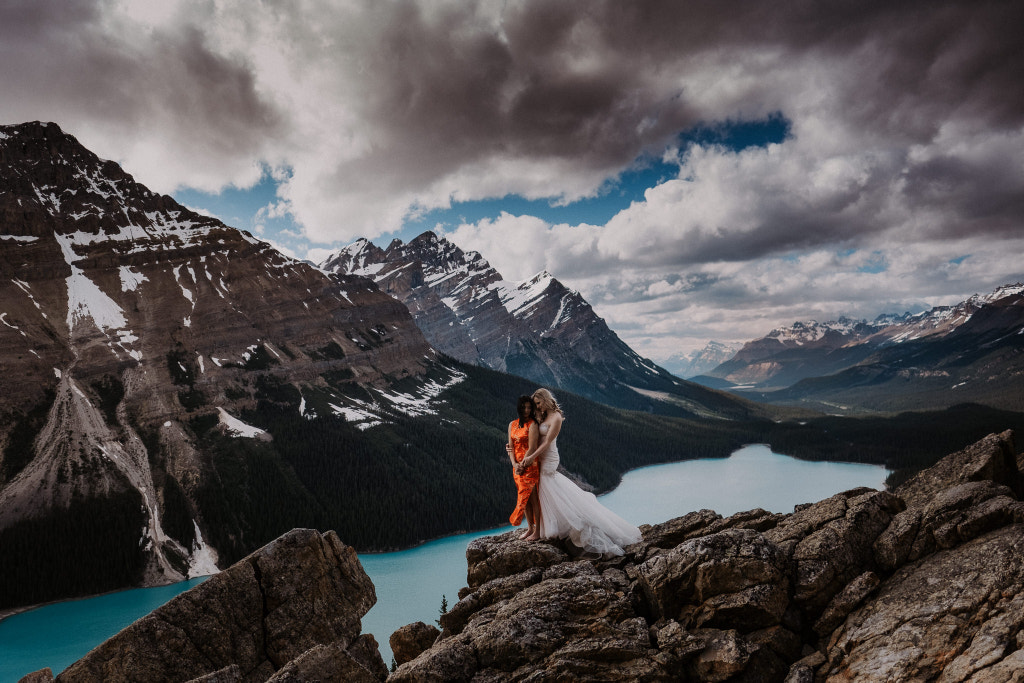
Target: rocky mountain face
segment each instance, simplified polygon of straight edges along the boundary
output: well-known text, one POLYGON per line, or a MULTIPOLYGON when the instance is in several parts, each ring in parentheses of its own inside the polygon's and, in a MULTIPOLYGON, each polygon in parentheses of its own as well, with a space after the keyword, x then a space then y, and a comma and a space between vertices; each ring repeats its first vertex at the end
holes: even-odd
POLYGON ((1024 323, 1024 284, 1003 285, 987 295, 975 295, 957 305, 938 307, 915 315, 883 316, 871 322, 846 319, 824 323, 798 323, 747 343, 730 359, 697 380, 712 386, 737 388, 766 401, 804 405, 828 410, 842 404, 874 409, 939 408, 972 400, 1017 411, 1024 405, 1024 323))
MULTIPOLYGON (((334 411, 371 417, 389 405, 383 396, 395 381, 422 382, 427 369, 436 366, 431 349, 403 306, 360 277, 329 277, 309 265, 286 258, 265 243, 149 191, 114 163, 101 160, 54 124, 36 123, 0 127, 0 490, 0 534, 18 526, 17 538, 41 535, 64 551, 116 535, 113 525, 67 535, 68 523, 87 524, 86 509, 116 500, 133 512, 120 530, 120 546, 139 548, 124 559, 136 581, 150 584, 216 570, 216 551, 205 542, 214 523, 197 493, 211 478, 211 453, 200 445, 200 433, 218 433, 244 440, 270 440, 270 435, 238 419, 262 400, 280 401, 286 392, 303 411, 334 411), (368 388, 385 392, 368 398, 368 388)), ((107 589, 128 584, 127 574, 107 589)))
MULTIPOLYGON (((1016 454, 1011 432, 991 435, 922 472, 891 492, 857 488, 781 515, 757 509, 724 518, 707 509, 642 529, 643 539, 618 559, 581 559, 559 542, 523 542, 515 532, 473 540, 467 548, 467 585, 442 619, 443 631, 419 622, 399 629, 389 638, 399 667, 388 676, 369 636, 359 636, 358 621, 373 602, 372 590, 352 553, 332 536, 297 530, 126 629, 62 673, 57 680, 304 681, 332 680, 449 681, 585 680, 810 682, 815 681, 1018 681, 1024 666, 1024 508, 1021 501, 1023 453, 1016 454)), ((46 670, 33 680, 51 680, 46 670)))
POLYGON ((524 282, 507 281, 477 252, 467 252, 427 231, 406 244, 395 239, 385 250, 361 239, 321 263, 321 268, 332 273, 362 275, 373 279, 381 289, 406 305, 427 339, 438 350, 460 360, 531 379, 540 385, 567 390, 609 405, 671 414, 728 417, 748 416, 757 410, 716 392, 679 379, 633 351, 606 324, 579 293, 569 289, 545 271, 524 282))

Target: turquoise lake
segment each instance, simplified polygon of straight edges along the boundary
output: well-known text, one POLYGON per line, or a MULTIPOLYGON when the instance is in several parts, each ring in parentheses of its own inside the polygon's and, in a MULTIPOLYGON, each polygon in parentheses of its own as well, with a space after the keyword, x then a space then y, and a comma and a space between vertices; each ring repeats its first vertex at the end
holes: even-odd
MULTIPOLYGON (((696 460, 652 466, 628 472, 618 488, 600 498, 603 504, 634 524, 657 523, 700 509, 713 509, 725 516, 758 507, 775 512, 791 512, 795 504, 813 502, 854 487, 883 488, 888 471, 879 466, 844 463, 807 462, 774 453, 765 445, 751 445, 734 452, 729 458, 696 460)), ((49 666, 56 674, 122 628, 199 582, 201 578, 169 586, 129 590, 102 596, 53 604, 19 614, 0 622, 0 683, 13 683, 27 673, 49 666)), ((473 538, 509 531, 507 527, 443 538, 400 552, 360 555, 361 562, 376 587, 378 602, 363 619, 363 631, 374 634, 386 663, 392 661, 388 638, 397 627, 416 621, 432 623, 438 618, 443 596, 453 606, 459 589, 466 584, 465 546, 473 538)))

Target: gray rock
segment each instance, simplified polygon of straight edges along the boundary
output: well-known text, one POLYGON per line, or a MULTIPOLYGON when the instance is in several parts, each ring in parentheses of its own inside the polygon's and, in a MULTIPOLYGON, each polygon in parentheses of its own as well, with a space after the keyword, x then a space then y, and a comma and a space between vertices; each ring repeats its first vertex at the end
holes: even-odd
POLYGON ((669 549, 693 537, 705 534, 708 527, 713 523, 722 519, 721 515, 711 510, 703 509, 655 525, 644 525, 640 527, 644 542, 654 547, 669 549))
POLYGON ((54 680, 52 670, 48 667, 28 674, 19 679, 18 683, 48 683, 54 680))
POLYGON ((783 553, 760 533, 752 530, 733 529, 687 541, 673 550, 648 559, 637 568, 638 583, 645 596, 648 609, 653 616, 677 620, 685 626, 694 627, 731 621, 746 630, 754 630, 779 623, 788 603, 787 563, 783 553))
POLYGON ((795 566, 793 600, 802 607, 810 618, 815 619, 838 592, 858 575, 874 567, 873 547, 878 537, 889 525, 893 515, 901 510, 901 503, 889 493, 869 490, 847 500, 845 513, 841 517, 836 516, 798 542, 792 556, 795 566))
POLYGON ((990 481, 1007 486, 1019 497, 1022 493, 1020 485, 1021 478, 1014 447, 1012 432, 1008 431, 999 434, 992 434, 960 451, 947 456, 931 467, 917 474, 895 489, 894 493, 906 502, 907 508, 923 508, 928 506, 937 494, 944 490, 963 483, 981 481, 990 481))
POLYGON ((439 618, 444 631, 444 637, 460 633, 470 618, 483 609, 514 595, 523 589, 541 581, 544 572, 539 568, 535 568, 510 576, 502 576, 491 580, 463 597, 444 614, 439 618))
POLYGON ((874 557, 877 564, 882 570, 891 571, 903 565, 911 551, 911 546, 918 533, 921 523, 922 513, 921 509, 907 509, 895 515, 886 530, 882 532, 873 544, 874 557))
POLYGON ((387 669, 375 672, 358 662, 340 641, 326 645, 316 645, 288 663, 268 679, 268 683, 320 683, 324 681, 344 681, 352 683, 378 683, 387 677, 387 669))
POLYGON ((424 651, 430 648, 440 635, 440 631, 434 626, 421 622, 415 622, 401 627, 391 634, 389 641, 395 660, 396 664, 400 665, 412 660, 424 651))
POLYGON ((377 600, 372 586, 352 548, 343 545, 332 531, 322 535, 314 530, 293 530, 121 631, 60 674, 57 681, 80 681, 189 680, 236 664, 245 681, 264 681, 286 664, 317 645, 336 644, 345 649, 359 636, 361 618, 377 600))
POLYGON ((239 683, 243 680, 241 672, 237 665, 233 664, 232 665, 211 673, 193 679, 187 683, 239 683))
POLYGON ((600 678, 599 672, 629 671, 643 679, 668 679, 660 664, 651 658, 652 646, 646 622, 636 614, 629 600, 612 580, 598 573, 588 561, 549 568, 547 579, 529 586, 475 614, 461 634, 438 640, 433 647, 392 674, 390 681, 524 679, 534 674, 572 679, 587 671, 600 678))
POLYGON ((826 637, 845 620, 847 616, 873 592, 877 589, 881 581, 875 573, 869 571, 857 577, 833 598, 813 627, 815 632, 821 636, 826 637))
POLYGON ((1024 525, 1012 525, 995 531, 956 548, 939 552, 902 568, 883 584, 876 597, 849 616, 844 625, 831 636, 828 653, 828 679, 867 681, 922 680, 937 678, 949 667, 948 680, 962 680, 975 671, 1003 660, 1020 646, 1011 640, 1024 623, 1024 525))
POLYGON ((815 679, 815 670, 825 663, 826 659, 823 653, 817 651, 793 663, 783 683, 813 683, 815 679))
POLYGON ((526 542, 518 539, 519 531, 512 531, 499 536, 475 539, 468 544, 466 553, 468 569, 467 578, 470 589, 474 589, 493 579, 520 573, 535 568, 542 568, 563 562, 569 559, 565 551, 549 542, 526 542))

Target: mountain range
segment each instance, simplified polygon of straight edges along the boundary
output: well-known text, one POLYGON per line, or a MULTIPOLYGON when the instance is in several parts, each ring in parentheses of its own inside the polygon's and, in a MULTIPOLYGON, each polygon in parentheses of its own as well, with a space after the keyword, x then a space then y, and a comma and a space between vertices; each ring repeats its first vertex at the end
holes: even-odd
MULTIPOLYGON (((449 344, 421 320, 416 298, 394 298, 401 277, 380 282, 337 267, 328 271, 282 255, 268 244, 149 190, 112 162, 101 159, 51 122, 0 126, 0 548, 0 608, 139 585, 151 585, 216 571, 293 527, 331 528, 359 549, 392 549, 458 530, 490 528, 506 520, 515 493, 502 447, 516 397, 543 382, 485 369, 546 372, 543 383, 588 391, 593 396, 673 417, 627 413, 564 391, 559 396, 572 417, 573 438, 563 447, 563 461, 583 483, 605 491, 629 468, 691 457, 721 456, 760 435, 754 422, 716 419, 763 413, 757 404, 684 382, 637 356, 611 332, 582 299, 547 276, 510 290, 494 287, 463 298, 461 304, 516 332, 505 344, 519 350, 498 363, 496 334, 475 337, 485 326, 460 316, 458 344, 449 344), (559 362, 587 378, 576 386, 559 362)), ((485 263, 429 236, 392 250, 431 264, 447 249, 453 273, 462 262, 485 263)), ((453 277, 444 297, 463 297, 453 277)), ((424 277, 437 276, 428 266, 417 266, 424 277)))
POLYGON ((693 380, 767 402, 808 407, 828 412, 879 411, 943 408, 957 403, 978 402, 1010 410, 1024 410, 1024 283, 1001 285, 989 293, 977 294, 953 306, 939 306, 916 314, 884 315, 872 321, 844 318, 822 323, 814 321, 798 322, 745 344, 733 357, 693 380))
POLYGON ((372 278, 380 289, 405 304, 430 345, 453 358, 533 380, 540 385, 566 390, 611 406, 679 416, 724 416, 743 418, 761 414, 756 405, 744 404, 681 379, 636 353, 609 328, 582 296, 545 271, 523 282, 506 281, 478 252, 467 252, 429 230, 406 244, 396 239, 384 250, 362 238, 319 264, 327 272, 372 278))

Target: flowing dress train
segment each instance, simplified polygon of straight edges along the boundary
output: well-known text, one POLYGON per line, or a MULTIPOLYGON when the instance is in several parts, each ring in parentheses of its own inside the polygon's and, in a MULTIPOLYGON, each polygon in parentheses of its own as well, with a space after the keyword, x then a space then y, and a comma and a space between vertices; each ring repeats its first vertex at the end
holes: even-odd
MULTIPOLYGON (((558 538, 567 539, 585 552, 606 555, 623 555, 623 547, 641 540, 640 530, 603 506, 592 493, 583 490, 557 470, 560 460, 556 442, 552 442, 548 450, 539 457, 540 467, 540 483, 538 489, 538 500, 541 512, 540 535, 544 538, 558 538)), ((542 439, 547 432, 548 425, 542 424, 540 429, 542 439)))

